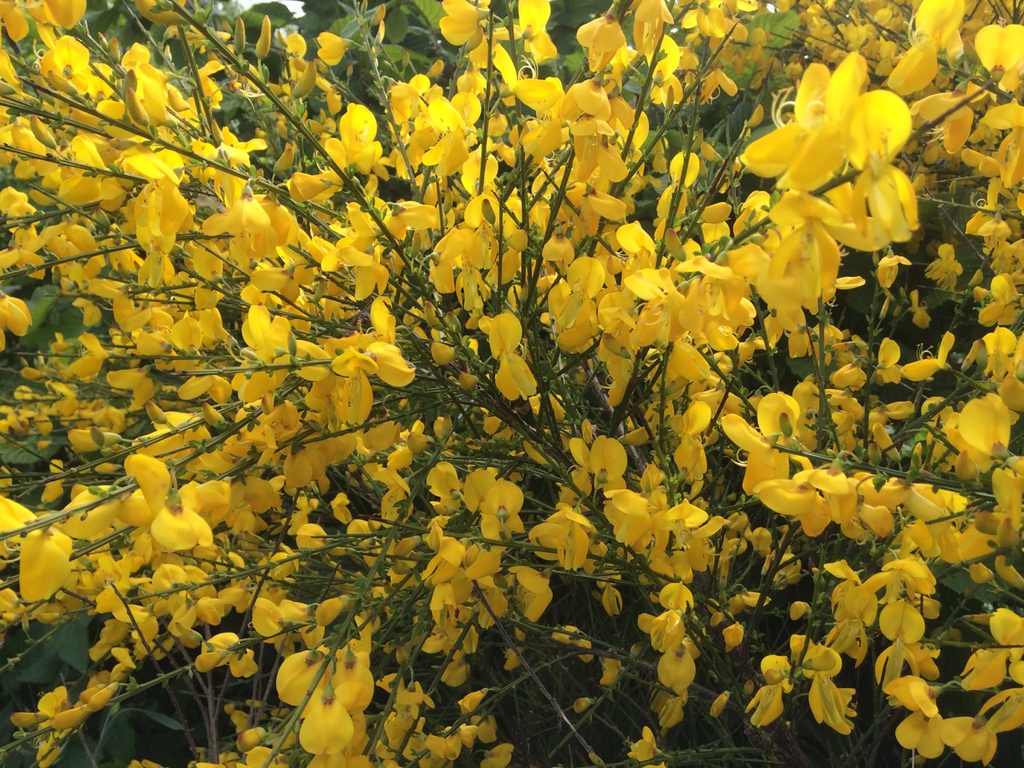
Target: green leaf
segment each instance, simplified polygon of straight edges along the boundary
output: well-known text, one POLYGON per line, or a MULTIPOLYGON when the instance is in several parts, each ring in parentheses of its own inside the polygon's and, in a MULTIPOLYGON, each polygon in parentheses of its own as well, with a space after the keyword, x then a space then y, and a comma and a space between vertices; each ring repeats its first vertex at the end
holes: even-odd
POLYGON ((56 288, 50 284, 36 289, 31 298, 26 303, 32 315, 33 322, 25 336, 21 337, 17 344, 21 350, 40 351, 47 349, 58 333, 69 339, 77 337, 84 328, 82 311, 73 306, 71 298, 56 296, 56 288))
POLYGON ((257 14, 261 21, 264 15, 269 17, 275 26, 280 26, 294 21, 294 15, 290 9, 282 3, 278 2, 263 2, 250 6, 249 12, 257 14))
POLYGON ((409 3, 416 8, 427 22, 434 28, 439 28, 441 19, 446 16, 441 3, 437 0, 408 0, 409 3))
POLYGON ((764 46, 765 53, 770 55, 776 53, 791 42, 800 24, 798 12, 792 11, 765 13, 755 17, 746 24, 748 33, 755 29, 763 29, 769 36, 764 46))
POLYGON ((105 720, 95 750, 97 759, 102 757, 113 761, 117 764, 126 764, 135 757, 136 730, 131 721, 132 717, 126 717, 123 710, 118 709, 112 712, 105 720))
POLYGON ((90 616, 83 614, 63 626, 56 634, 54 639, 58 658, 72 668, 79 672, 83 672, 89 667, 89 639, 88 632, 90 616))
POLYGON ((398 66, 403 63, 405 56, 408 56, 410 62, 418 71, 424 69, 430 65, 430 60, 424 55, 397 45, 383 45, 382 50, 389 60, 398 66))
POLYGON ((786 362, 790 370, 796 375, 802 379, 807 377, 813 374, 815 370, 814 360, 810 356, 806 356, 799 358, 794 358, 787 355, 786 362))
POLYGON ((39 463, 40 459, 39 455, 29 450, 18 445, 8 444, 0 445, 0 461, 5 465, 29 466, 39 463))
POLYGON ((391 43, 398 44, 404 39, 409 29, 409 20, 405 13, 398 9, 387 14, 385 22, 385 35, 387 40, 391 43))
POLYGON ((150 710, 152 709, 129 708, 121 711, 125 714, 140 715, 152 720, 164 728, 174 731, 183 731, 183 726, 179 721, 166 715, 150 710))

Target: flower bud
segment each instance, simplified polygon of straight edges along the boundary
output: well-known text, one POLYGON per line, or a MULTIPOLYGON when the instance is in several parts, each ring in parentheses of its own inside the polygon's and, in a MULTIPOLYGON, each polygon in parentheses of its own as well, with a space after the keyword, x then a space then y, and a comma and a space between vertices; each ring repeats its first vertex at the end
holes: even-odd
POLYGON ((315 62, 308 62, 305 69, 299 78, 292 92, 293 99, 305 99, 311 92, 316 84, 317 72, 315 62))
POLYGON ((166 414, 151 400, 146 402, 145 407, 148 416, 154 424, 166 424, 168 420, 166 414))
POLYGON ((233 40, 236 54, 240 57, 242 56, 246 43, 246 34, 244 22, 240 16, 236 18, 233 40))
POLYGON ((240 753, 244 754, 249 752, 260 745, 266 735, 266 729, 261 727, 254 727, 241 732, 238 736, 236 741, 236 745, 240 753))
POLYGON ((443 366, 449 364, 455 357, 455 350, 449 345, 439 342, 432 342, 430 349, 432 358, 436 365, 443 366))
POLYGON ((272 25, 268 15, 264 15, 261 28, 261 33, 255 47, 256 57, 261 60, 265 58, 269 53, 272 41, 272 25))
POLYGON ((715 699, 710 708, 710 713, 713 718, 719 717, 730 699, 730 692, 728 691, 723 692, 715 699))
POLYGON ((150 121, 148 114, 145 109, 134 88, 127 88, 125 92, 125 102, 127 114, 132 121, 141 127, 149 127, 150 121))
POLYGON ((53 134, 45 124, 40 120, 38 116, 34 115, 30 117, 30 127, 33 134, 38 141, 51 150, 57 150, 57 145, 56 140, 53 134))

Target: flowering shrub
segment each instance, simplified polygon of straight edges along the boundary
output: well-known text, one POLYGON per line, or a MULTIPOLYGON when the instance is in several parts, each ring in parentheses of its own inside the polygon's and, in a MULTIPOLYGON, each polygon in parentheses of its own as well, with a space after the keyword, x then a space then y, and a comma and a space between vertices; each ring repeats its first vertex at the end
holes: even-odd
POLYGON ((4 361, 19 377, 1 384, 0 617, 13 728, 0 757, 33 765, 231 766, 668 765, 790 761, 796 766, 905 764, 946 755, 988 764, 1024 724, 1023 453, 1015 420, 1024 409, 1021 206, 1024 201, 1024 29, 1002 4, 880 2, 617 0, 577 28, 574 41, 555 34, 549 0, 450 0, 352 8, 328 30, 223 21, 212 11, 168 0, 138 0, 128 11, 147 42, 123 46, 84 22, 85 0, 10 1, 1 5, 0 122, 4 361), (118 743, 130 718, 157 724, 159 749, 118 743), (433 42, 437 63, 394 43, 410 33, 433 42))

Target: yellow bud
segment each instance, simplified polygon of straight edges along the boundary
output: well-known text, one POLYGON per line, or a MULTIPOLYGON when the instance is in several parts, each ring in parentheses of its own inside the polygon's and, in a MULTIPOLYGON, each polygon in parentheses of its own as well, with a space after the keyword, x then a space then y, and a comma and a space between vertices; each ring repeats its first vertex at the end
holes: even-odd
POLYGON ((513 250, 517 252, 521 252, 525 250, 528 244, 528 236, 525 230, 517 227, 506 239, 506 244, 513 250))
POLYGON ((311 93, 316 83, 317 74, 315 62, 308 62, 305 69, 296 84, 292 92, 293 99, 304 99, 311 93))
POLYGON ((1000 547, 1017 547, 1020 542, 1020 537, 1019 532, 1014 526, 1012 521, 1009 516, 1005 516, 999 523, 996 536, 1000 547))
POLYGON ((717 718, 723 711, 730 698, 730 691, 726 691, 722 693, 715 699, 710 708, 710 713, 712 717, 717 718))
POLYGON ((79 725, 91 714, 90 710, 83 706, 76 706, 54 714, 49 723, 55 730, 59 731, 68 730, 79 725))
POLYGON ((101 687, 94 691, 85 691, 79 698, 87 709, 92 712, 96 712, 104 708, 117 691, 119 686, 117 683, 110 683, 101 687))
POLYGON ((641 427, 631 431, 622 437, 621 442, 630 446, 636 446, 645 445, 648 441, 650 436, 647 429, 641 427))
POLYGON ((261 727, 247 729, 239 734, 236 740, 236 745, 240 753, 248 753, 256 747, 260 745, 266 734, 266 729, 261 727))
POLYGON ((789 614, 791 620, 796 621, 801 619, 809 610, 809 604, 803 601, 796 601, 791 604, 789 614))
MULTIPOLYGON (((185 19, 173 9, 175 4, 174 2, 159 2, 156 0, 134 0, 137 8, 144 17, 156 24, 167 25, 182 23, 185 19), (157 6, 171 8, 172 10, 157 10, 157 6)), ((177 0, 178 5, 182 4, 184 0, 177 0)))
POLYGON ((978 476, 978 467, 966 450, 959 453, 954 463, 954 468, 957 478, 966 481, 972 481, 978 476))
POLYGON ((33 728, 45 720, 46 716, 36 712, 16 712, 9 717, 11 722, 15 727, 23 729, 33 728))
POLYGON ((433 342, 430 348, 432 359, 437 365, 442 366, 449 364, 455 357, 455 350, 449 345, 439 342, 433 342))
POLYGON ((30 125, 31 131, 37 140, 51 150, 57 150, 57 144, 54 135, 44 123, 37 116, 33 115, 30 119, 30 125))
POLYGON ((261 33, 255 47, 256 56, 261 60, 265 58, 269 53, 272 41, 272 25, 269 16, 265 15, 262 22, 261 33))
POLYGON ((127 114, 133 122, 142 127, 149 127, 150 123, 149 117, 134 88, 127 88, 125 94, 125 101, 127 114))
POLYGON ((478 378, 474 375, 467 373, 461 373, 458 378, 459 385, 462 390, 467 392, 473 389, 478 384, 478 378))
POLYGON ((275 163, 273 167, 273 171, 275 175, 281 175, 292 167, 294 161, 295 151, 295 146, 289 142, 286 146, 282 154, 275 163))
POLYGON ((744 634, 744 630, 743 625, 737 623, 724 628, 722 632, 726 647, 726 652, 728 653, 735 649, 743 642, 744 634))
POLYGON ((204 403, 202 407, 202 413, 204 421, 211 426, 217 426, 224 423, 225 419, 210 403, 204 403))
POLYGON ((980 510, 975 514, 974 523, 975 529, 981 533, 992 536, 997 534, 1000 521, 999 517, 987 510, 980 510))
POLYGON ((428 447, 431 441, 430 437, 421 433, 416 433, 414 432, 409 435, 406 440, 406 444, 411 452, 415 455, 420 453, 428 447))
POLYGON ((166 414, 152 401, 146 401, 145 408, 148 416, 154 424, 166 424, 168 420, 166 414))
POLYGON ((969 566, 969 574, 972 581, 977 584, 983 584, 991 581, 994 575, 988 567, 981 563, 974 563, 969 566))
POLYGON ((174 112, 182 113, 188 111, 190 107, 189 103, 176 88, 169 88, 167 95, 168 104, 174 112))
POLYGON ((317 606, 314 614, 317 625, 323 627, 332 623, 340 614, 345 607, 347 598, 341 597, 333 597, 322 602, 317 606))

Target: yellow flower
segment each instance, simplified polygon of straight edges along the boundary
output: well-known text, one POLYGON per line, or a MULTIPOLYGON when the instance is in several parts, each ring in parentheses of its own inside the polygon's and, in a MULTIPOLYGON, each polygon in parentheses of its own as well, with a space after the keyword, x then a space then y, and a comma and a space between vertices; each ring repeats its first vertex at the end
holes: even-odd
POLYGON ((811 190, 828 181, 843 162, 841 145, 839 140, 847 108, 860 92, 867 80, 866 61, 857 54, 850 54, 832 75, 823 64, 813 63, 808 66, 797 90, 795 100, 790 103, 794 110, 794 120, 752 143, 741 156, 742 162, 755 174, 766 177, 777 176, 779 187, 798 190, 811 190))
POLYGON ((323 62, 329 66, 333 66, 338 64, 344 56, 348 47, 348 42, 337 35, 329 32, 321 32, 317 38, 319 48, 317 55, 323 62))
POLYGON ((536 380, 526 362, 517 352, 523 336, 521 321, 509 311, 491 319, 487 330, 492 355, 498 359, 499 367, 494 382, 503 396, 510 400, 532 397, 537 391, 536 380))
POLYGON ((213 534, 208 522, 192 508, 185 503, 186 495, 172 492, 168 497, 164 506, 156 513, 151 525, 151 532, 153 539, 170 551, 174 552, 193 549, 198 546, 210 546, 213 542, 213 534))
POLYGON ((937 55, 940 49, 945 49, 952 59, 963 50, 958 28, 963 20, 965 5, 964 0, 922 0, 914 15, 910 35, 911 47, 890 75, 887 84, 896 93, 902 95, 923 89, 932 82, 938 72, 937 55))
POLYGON ((578 29, 576 37, 581 46, 588 50, 590 71, 598 73, 606 68, 618 50, 626 46, 626 39, 616 18, 609 14, 604 14, 583 25, 578 29))
MULTIPOLYGON (((317 650, 306 652, 299 651, 288 656, 281 664, 277 672, 275 683, 276 690, 281 701, 294 706, 300 705, 326 661, 324 654, 317 650)), ((327 683, 322 675, 318 690, 327 683)))
POLYGON ((510 764, 514 748, 513 744, 507 743, 502 743, 491 748, 484 753, 484 756, 480 763, 480 768, 505 768, 510 764))
POLYGON ((997 737, 984 720, 970 717, 956 717, 944 719, 941 726, 941 738, 946 745, 953 748, 958 757, 969 762, 981 762, 986 765, 993 759, 997 746, 997 737))
POLYGON ((912 125, 910 110, 902 99, 893 93, 879 90, 862 94, 851 106, 845 117, 842 135, 842 147, 851 165, 862 171, 855 185, 855 195, 865 202, 877 228, 891 241, 904 242, 910 239, 912 232, 918 227, 916 194, 909 179, 903 171, 890 164, 896 157, 910 136, 912 125))
POLYGON ((993 76, 999 78, 999 88, 1008 91, 1015 91, 1020 82, 1021 76, 1020 72, 1021 64, 1024 59, 1024 26, 1017 24, 994 24, 983 27, 976 33, 974 45, 981 63, 993 76))
POLYGON ((1004 185, 1008 187, 1015 185, 1024 178, 1024 108, 1014 98, 1010 103, 992 107, 986 111, 980 122, 983 126, 999 131, 1007 131, 1011 132, 1000 143, 998 152, 995 156, 1001 170, 1000 177, 1004 185))
POLYGON ((901 370, 903 378, 913 382, 918 382, 930 378, 940 371, 947 368, 947 359, 955 340, 953 334, 946 332, 942 338, 937 356, 933 358, 927 358, 905 364, 901 370))
POLYGON ((446 14, 440 21, 440 27, 442 34, 449 43, 456 46, 466 45, 470 48, 475 48, 483 39, 483 25, 489 14, 489 0, 475 0, 471 3, 467 0, 443 0, 443 7, 446 14))
POLYGON ((19 579, 19 591, 24 601, 33 602, 49 599, 64 585, 71 573, 70 557, 72 549, 71 539, 63 533, 53 528, 34 530, 26 535, 21 545, 19 579))
POLYGON ((696 675, 696 666, 692 656, 684 643, 680 643, 676 649, 662 654, 657 667, 659 681, 680 696, 686 693, 696 675))
POLYGON ((520 35, 527 53, 531 53, 538 64, 557 57, 558 51, 545 30, 551 13, 550 0, 519 0, 519 19, 520 35))
POLYGON ((924 758, 931 759, 939 757, 945 749, 945 745, 942 739, 943 727, 943 717, 938 714, 928 717, 923 711, 915 711, 897 726, 895 733, 898 743, 906 749, 915 750, 924 758))
POLYGON ((315 755, 331 755, 340 753, 352 741, 355 731, 352 719, 329 685, 321 694, 314 695, 303 712, 302 724, 299 733, 299 741, 304 750, 315 755))
MULTIPOLYGON (((954 154, 961 149, 970 134, 974 118, 974 112, 966 103, 967 99, 965 94, 959 91, 934 94, 920 99, 911 106, 911 114, 928 121, 935 121, 942 117, 941 130, 943 146, 947 153, 954 154)), ((968 86, 968 94, 977 94, 977 87, 972 84, 968 86)))
POLYGON ((790 665, 786 656, 770 655, 762 659, 760 665, 761 671, 767 684, 759 689, 746 708, 747 713, 753 710, 750 723, 756 727, 764 727, 775 721, 782 713, 784 706, 784 694, 790 692, 794 686, 790 678, 790 665))
POLYGON ((971 458, 984 470, 991 466, 992 460, 1006 457, 1010 436, 1010 411, 996 394, 989 394, 984 397, 972 400, 965 405, 959 414, 958 429, 967 446, 971 458))

